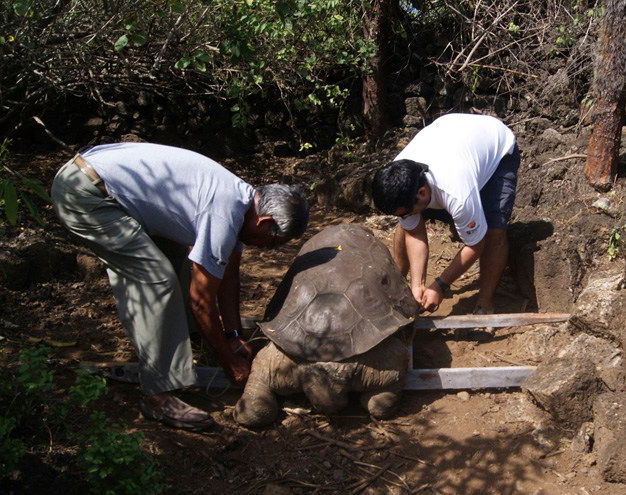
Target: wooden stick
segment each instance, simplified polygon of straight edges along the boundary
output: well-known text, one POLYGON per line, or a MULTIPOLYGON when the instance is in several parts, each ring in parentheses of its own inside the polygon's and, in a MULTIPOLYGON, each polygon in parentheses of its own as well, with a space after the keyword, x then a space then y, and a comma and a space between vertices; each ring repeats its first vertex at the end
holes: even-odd
MULTIPOLYGON (((542 323, 554 323, 568 321, 571 315, 566 313, 506 313, 502 314, 476 315, 475 314, 463 315, 433 316, 417 316, 413 324, 413 328, 418 329, 452 329, 461 328, 506 327, 528 325, 542 323)), ((261 319, 254 317, 246 317, 242 319, 242 324, 245 329, 253 329, 261 319)))
POLYGON ((569 154, 571 155, 566 155, 564 156, 551 159, 542 164, 541 167, 542 167, 551 163, 575 158, 587 158, 587 154, 569 154))
POLYGON ((315 431, 306 431, 306 434, 310 435, 318 439, 323 441, 337 446, 349 450, 377 450, 383 447, 379 446, 363 446, 355 444, 351 444, 325 436, 315 431))
MULTIPOLYGON (((505 366, 503 367, 452 368, 426 369, 417 369, 409 370, 405 378, 404 389, 409 390, 480 389, 485 388, 504 388, 519 387, 531 376, 536 367, 531 366, 505 366)), ((99 373, 108 378, 128 383, 139 383, 138 367, 137 363, 122 362, 112 363, 104 363, 82 362, 81 366, 95 373, 99 373)), ((221 368, 213 367, 197 367, 198 382, 194 386, 221 388, 232 386, 221 368)))
POLYGON ((541 323, 550 323, 563 322, 569 320, 571 314, 563 313, 508 313, 510 314, 468 315, 452 315, 440 317, 417 317, 413 325, 417 329, 456 329, 461 328, 506 327, 526 325, 541 323))
POLYGON ((389 462, 379 468, 377 472, 373 474, 368 478, 352 484, 347 486, 348 489, 353 489, 349 494, 354 495, 365 489, 369 485, 375 481, 386 471, 390 468, 393 463, 389 462))
POLYGON ((396 451, 392 450, 388 451, 392 454, 402 458, 415 461, 419 463, 433 467, 435 465, 431 463, 423 460, 419 458, 410 456, 403 453, 400 453, 396 451))

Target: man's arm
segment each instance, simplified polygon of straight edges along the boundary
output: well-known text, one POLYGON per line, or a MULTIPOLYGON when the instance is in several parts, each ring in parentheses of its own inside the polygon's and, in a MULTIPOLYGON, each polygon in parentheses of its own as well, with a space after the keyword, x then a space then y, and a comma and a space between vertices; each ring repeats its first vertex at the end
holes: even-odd
POLYGON ((211 274, 199 264, 193 262, 191 272, 190 295, 190 304, 193 315, 204 338, 215 351, 219 361, 224 370, 235 383, 242 384, 246 381, 250 370, 250 360, 234 353, 224 335, 218 307, 218 292, 222 281, 211 274))
MULTIPOLYGON (((445 284, 450 285, 459 277, 468 270, 483 252, 485 244, 484 237, 478 244, 471 246, 466 245, 461 248, 448 266, 439 277, 445 284)), ((445 296, 438 282, 433 282, 426 290, 423 295, 422 306, 429 311, 435 311, 445 296)))
POLYGON ((421 304, 424 292, 426 289, 425 284, 426 280, 429 251, 428 238, 425 224, 425 220, 421 218, 419 223, 416 228, 410 231, 405 231, 405 240, 406 252, 409 264, 409 269, 412 293, 417 302, 421 304))
MULTIPOLYGON (((240 301, 240 266, 242 253, 239 251, 233 251, 230 257, 221 283, 218 290, 218 304, 223 326, 226 332, 236 331, 241 332, 240 301)), ((250 359, 252 358, 252 352, 250 348, 241 337, 232 337, 227 339, 232 351, 238 353, 244 357, 250 359)))

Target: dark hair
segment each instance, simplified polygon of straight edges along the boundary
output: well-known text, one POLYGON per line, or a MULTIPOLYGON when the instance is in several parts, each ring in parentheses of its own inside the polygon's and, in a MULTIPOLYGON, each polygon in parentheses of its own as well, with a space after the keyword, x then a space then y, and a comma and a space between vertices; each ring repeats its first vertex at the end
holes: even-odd
POLYGON ((271 184, 257 188, 258 198, 258 214, 271 216, 273 218, 275 227, 272 233, 275 236, 291 238, 299 238, 305 231, 308 223, 309 209, 307 201, 301 190, 297 186, 281 184, 271 184))
POLYGON ((377 209, 386 214, 392 214, 400 208, 405 208, 410 212, 415 204, 417 190, 428 183, 424 174, 429 170, 427 165, 406 159, 401 159, 392 162, 388 165, 377 172, 374 177, 372 188, 374 203, 377 209))

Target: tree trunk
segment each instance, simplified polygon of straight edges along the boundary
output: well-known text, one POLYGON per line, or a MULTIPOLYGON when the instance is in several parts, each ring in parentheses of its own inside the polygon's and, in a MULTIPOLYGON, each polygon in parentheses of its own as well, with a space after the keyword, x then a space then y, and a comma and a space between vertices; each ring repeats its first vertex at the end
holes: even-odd
POLYGON ((599 190, 609 190, 616 179, 622 128, 625 113, 626 99, 626 0, 603 0, 604 13, 600 30, 594 74, 594 96, 593 127, 588 147, 585 174, 590 184, 599 190))
POLYGON ((366 136, 370 147, 376 146, 388 127, 389 123, 386 107, 386 97, 384 64, 387 58, 389 35, 391 23, 391 14, 392 0, 372 0, 371 2, 363 1, 363 18, 364 36, 366 40, 374 42, 376 48, 376 52, 369 62, 368 72, 363 76, 363 114, 366 136))

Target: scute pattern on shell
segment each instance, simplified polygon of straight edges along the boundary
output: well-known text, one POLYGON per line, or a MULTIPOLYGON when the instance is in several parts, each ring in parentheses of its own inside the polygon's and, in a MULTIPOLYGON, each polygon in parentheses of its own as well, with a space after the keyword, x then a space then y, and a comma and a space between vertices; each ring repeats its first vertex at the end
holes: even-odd
POLYGON ((417 308, 407 283, 395 266, 388 250, 369 230, 355 224, 340 224, 318 233, 305 243, 269 303, 265 315, 265 322, 260 325, 263 332, 288 355, 310 361, 340 361, 366 352, 412 320, 417 308))

